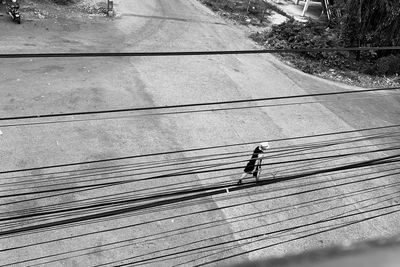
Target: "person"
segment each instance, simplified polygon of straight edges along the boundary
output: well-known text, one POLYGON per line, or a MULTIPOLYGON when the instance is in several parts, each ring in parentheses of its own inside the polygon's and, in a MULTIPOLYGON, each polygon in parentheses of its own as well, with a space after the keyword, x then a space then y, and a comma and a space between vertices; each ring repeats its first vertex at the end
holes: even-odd
POLYGON ((266 152, 266 151, 269 147, 269 143, 267 142, 262 142, 255 148, 251 157, 244 170, 244 172, 237 184, 239 185, 242 184, 242 180, 249 174, 251 175, 251 173, 256 180, 256 182, 259 182, 259 177, 261 170, 262 163, 262 159, 263 159, 261 154, 266 152))

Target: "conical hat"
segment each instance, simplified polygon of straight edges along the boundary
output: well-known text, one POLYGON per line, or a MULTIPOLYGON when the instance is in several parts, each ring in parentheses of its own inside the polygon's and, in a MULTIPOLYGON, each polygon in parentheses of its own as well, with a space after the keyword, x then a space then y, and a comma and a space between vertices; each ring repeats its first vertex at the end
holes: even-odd
POLYGON ((263 142, 259 144, 260 149, 264 151, 270 148, 270 146, 268 142, 263 142))

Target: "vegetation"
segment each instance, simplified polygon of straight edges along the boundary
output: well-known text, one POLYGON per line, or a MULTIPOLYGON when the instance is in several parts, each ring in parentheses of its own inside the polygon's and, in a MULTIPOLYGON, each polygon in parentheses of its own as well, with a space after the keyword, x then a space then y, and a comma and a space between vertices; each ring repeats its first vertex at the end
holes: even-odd
MULTIPOLYGON (((386 0, 372 0, 358 1, 352 0, 350 1, 339 1, 334 8, 337 14, 343 14, 343 16, 334 18, 334 21, 340 31, 340 37, 343 41, 345 46, 351 47, 354 46, 400 46, 400 1, 386 0)), ((400 74, 400 51, 385 51, 377 51, 373 58, 375 62, 371 68, 367 69, 368 73, 384 75, 400 74)))
POLYGON ((64 5, 66 5, 73 4, 77 2, 77 0, 51 0, 57 4, 64 5))
MULTIPOLYGON (((310 21, 306 23, 299 22, 292 19, 282 24, 273 26, 272 30, 259 33, 252 34, 251 37, 258 42, 266 46, 278 49, 296 49, 319 48, 326 48, 339 47, 343 46, 343 41, 338 37, 339 33, 337 30, 328 28, 320 23, 310 21)), ((334 67, 341 68, 345 67, 353 69, 357 68, 351 58, 351 54, 348 52, 342 52, 313 52, 301 53, 302 60, 296 60, 299 55, 297 54, 288 54, 283 56, 290 60, 299 68, 305 72, 309 73, 313 73, 326 70, 334 67)))
POLYGON ((333 10, 338 16, 333 19, 339 29, 341 34, 341 38, 345 43, 346 46, 393 46, 400 45, 400 1, 394 0, 365 0, 361 1, 355 0, 337 0, 333 10))
POLYGON ((209 6, 212 10, 217 11, 224 11, 229 13, 231 18, 243 23, 249 18, 258 20, 258 23, 254 23, 254 20, 252 24, 261 24, 266 21, 265 18, 266 16, 271 14, 271 11, 275 11, 276 13, 280 14, 289 18, 289 16, 278 7, 270 3, 265 0, 202 0, 205 5, 209 6))
MULTIPOLYGON (((271 30, 251 35, 256 41, 273 48, 290 48, 294 49, 305 48, 321 48, 350 47, 395 46, 400 45, 400 1, 386 0, 366 0, 362 1, 354 0, 341 1, 337 0, 332 10, 334 16, 328 25, 315 22, 300 23, 292 19, 280 25, 273 26, 271 30)), ((400 54, 398 50, 386 50, 382 51, 352 52, 332 52, 302 53, 299 61, 298 56, 286 55, 286 57, 302 70, 309 73, 324 71, 331 68, 335 68, 343 70, 355 70, 369 74, 380 75, 389 75, 400 74, 400 54)))

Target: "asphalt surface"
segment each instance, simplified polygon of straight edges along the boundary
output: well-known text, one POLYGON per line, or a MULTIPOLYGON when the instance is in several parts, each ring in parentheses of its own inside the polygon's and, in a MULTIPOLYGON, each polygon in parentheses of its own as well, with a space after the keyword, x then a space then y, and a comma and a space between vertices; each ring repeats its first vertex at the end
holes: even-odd
MULTIPOLYGON (((159 266, 225 265, 268 257, 297 253, 312 249, 398 234, 398 164, 395 157, 389 162, 372 160, 398 154, 398 127, 378 128, 400 124, 400 98, 396 92, 379 92, 220 106, 88 116, 0 122, 0 202, 0 260, 2 266, 117 266, 121 264, 159 266), (271 150, 266 156, 262 177, 264 184, 254 187, 250 178, 242 188, 234 186, 257 141, 271 141, 271 150), (66 164, 102 160, 96 164, 66 164), (314 175, 300 175, 315 170, 322 172, 314 175), (64 165, 56 168, 37 168, 51 165, 64 165), (103 160, 122 157, 132 158, 107 161, 103 160), (100 188, 92 188, 100 183, 109 183, 100 188), (365 161, 367 166, 353 165, 365 161), (176 175, 156 177, 167 173, 176 175), (36 169, 22 172, 13 170, 36 169), (206 170, 208 164, 217 164, 206 170), (184 175, 182 171, 196 172, 184 175)), ((270 55, 226 55, 143 58, 4 59, 0 60, 0 117, 158 106, 344 91, 358 89, 315 78, 288 67, 270 55)), ((257 49, 256 45, 248 39, 246 30, 222 19, 195 0, 120 0, 114 4, 119 15, 115 19, 102 18, 43 21, 25 21, 20 25, 10 23, 6 17, 0 17, 2 35, 0 53, 59 52, 197 51, 212 50, 257 49)))

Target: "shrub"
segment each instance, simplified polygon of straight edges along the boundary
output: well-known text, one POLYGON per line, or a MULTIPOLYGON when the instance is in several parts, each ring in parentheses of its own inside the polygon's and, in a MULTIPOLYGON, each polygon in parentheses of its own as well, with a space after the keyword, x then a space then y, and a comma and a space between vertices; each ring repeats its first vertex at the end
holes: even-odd
POLYGON ((64 5, 66 5, 73 4, 77 2, 77 0, 51 0, 57 4, 64 5))
POLYGON ((376 72, 381 75, 387 75, 400 74, 400 56, 398 55, 388 55, 390 56, 383 57, 378 59, 376 63, 376 72))
POLYGON ((246 15, 251 17, 255 17, 259 19, 261 24, 265 19, 265 15, 270 15, 272 10, 284 16, 289 17, 287 14, 278 7, 268 2, 261 0, 201 0, 213 10, 216 11, 222 10, 233 14, 235 18, 242 15, 246 15))
MULTIPOLYGON (((279 49, 333 48, 338 47, 379 46, 393 46, 400 45, 400 1, 382 0, 367 0, 363 1, 353 0, 337 0, 333 12, 333 19, 328 26, 320 23, 311 21, 304 23, 298 22, 292 19, 280 25, 273 26, 271 30, 252 34, 251 37, 256 41, 268 47, 279 49)), ((400 74, 400 51, 387 50, 381 51, 371 51, 352 52, 339 51, 331 52, 312 52, 282 55, 304 71, 310 73, 320 72, 332 68, 337 68, 343 70, 352 70, 361 71, 375 75, 387 75, 400 74)))
MULTIPOLYGON (((334 29, 331 29, 320 23, 314 22, 301 23, 292 19, 282 24, 273 26, 271 31, 267 31, 262 33, 257 33, 250 36, 255 40, 255 41, 276 49, 294 49, 325 48, 340 47, 344 45, 338 36, 338 32, 334 29)), ((321 65, 340 67, 342 68, 350 65, 348 61, 349 52, 311 52, 301 53, 302 57, 320 61, 321 65)))

